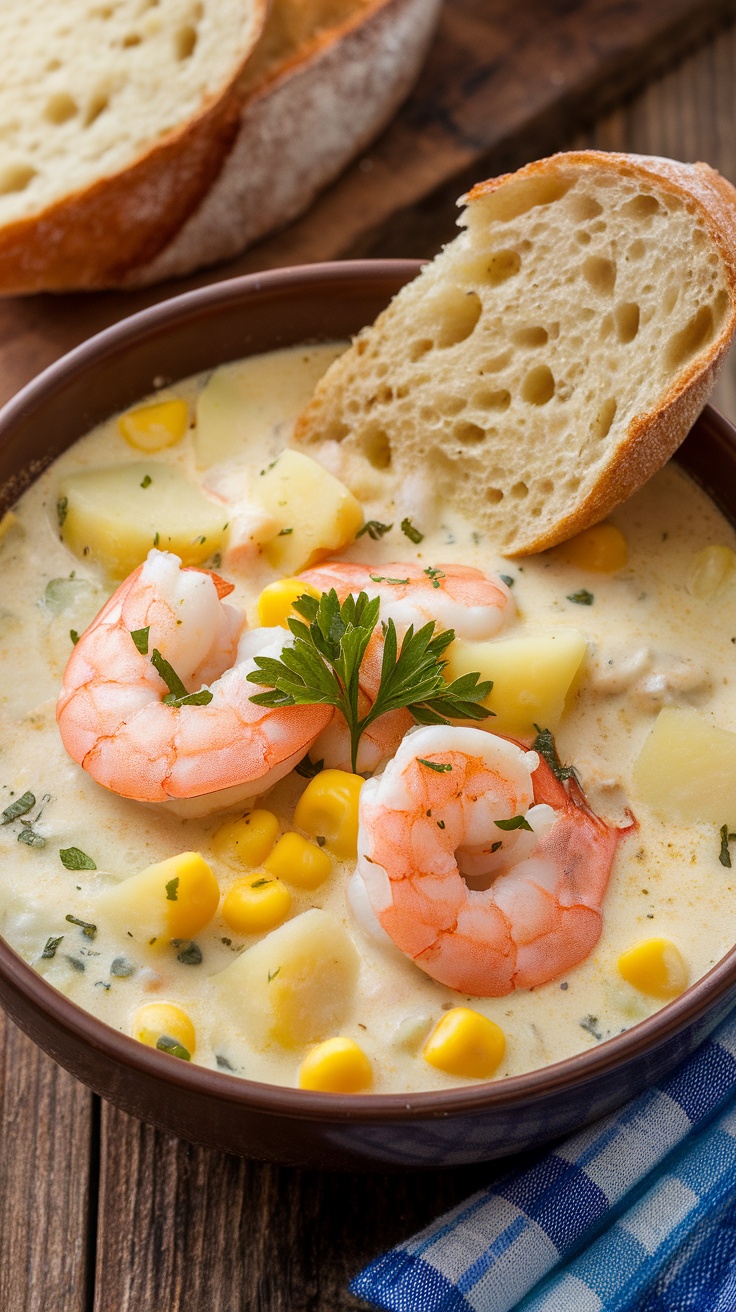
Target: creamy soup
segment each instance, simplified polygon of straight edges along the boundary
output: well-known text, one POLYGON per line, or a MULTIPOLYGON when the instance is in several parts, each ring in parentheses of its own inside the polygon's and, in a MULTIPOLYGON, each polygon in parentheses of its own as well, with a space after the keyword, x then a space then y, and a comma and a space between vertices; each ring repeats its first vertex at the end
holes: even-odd
MULTIPOLYGON (((736 815, 685 797, 668 806, 667 733, 699 732, 712 756, 733 751, 736 704, 731 678, 736 587, 734 529, 676 465, 670 465, 610 518, 615 531, 522 561, 505 561, 473 526, 436 497, 421 473, 399 486, 389 469, 344 465, 337 446, 318 453, 331 481, 278 477, 294 419, 339 345, 274 352, 187 381, 140 404, 185 403, 153 415, 110 419, 81 439, 40 476, 2 523, 0 550, 0 928, 9 942, 49 983, 112 1026, 202 1065, 261 1081, 294 1086, 313 1046, 337 1036, 353 1041, 367 1063, 354 1086, 382 1092, 441 1088, 466 1082, 470 1075, 429 1063, 427 1045, 442 1019, 464 1007, 500 1028, 493 1078, 521 1073, 594 1046, 638 1022, 711 967, 736 939, 736 914, 728 836, 736 815), (452 674, 474 669, 495 681, 488 703, 498 714, 482 724, 529 745, 539 727, 554 730, 559 761, 573 764, 591 808, 611 826, 623 827, 603 904, 603 932, 585 960, 539 985, 480 997, 437 982, 352 908, 346 892, 356 866, 354 845, 312 831, 294 820, 298 800, 319 781, 320 741, 266 793, 212 814, 178 813, 167 804, 131 800, 103 787, 64 750, 56 720, 57 700, 69 655, 90 642, 85 630, 119 582, 153 548, 189 553, 189 563, 213 570, 234 587, 226 602, 244 608, 250 630, 277 621, 278 589, 270 612, 258 611, 264 589, 297 571, 309 532, 331 557, 372 567, 401 562, 429 571, 457 563, 502 576, 512 601, 495 637, 450 648, 452 674), (115 899, 129 877, 188 852, 199 853, 215 880, 196 896, 215 902, 190 920, 184 900, 192 867, 165 867, 166 900, 154 907, 150 888, 115 899), (251 903, 268 888, 262 928, 244 932, 227 894, 245 878, 251 903), (318 925, 296 965, 287 930, 297 922, 318 925), (319 986, 294 1003, 297 976, 313 967, 319 986), (268 859, 285 833, 299 840, 275 865, 268 859), (319 984, 319 971, 333 954, 337 972, 319 984), (120 516, 137 520, 127 537, 118 532, 120 516), (353 498, 370 528, 359 531, 353 498), (298 921, 316 909, 328 919, 298 921), (341 503, 338 479, 353 495, 341 503), (150 497, 151 520, 139 508, 150 497)), ((148 659, 147 636, 135 642, 148 659)))

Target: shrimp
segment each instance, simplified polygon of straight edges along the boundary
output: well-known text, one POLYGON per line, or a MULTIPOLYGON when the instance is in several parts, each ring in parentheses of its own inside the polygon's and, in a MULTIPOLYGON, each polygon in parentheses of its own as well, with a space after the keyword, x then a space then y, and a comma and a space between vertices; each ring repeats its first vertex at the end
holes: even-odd
POLYGON ((98 783, 121 796, 145 802, 168 803, 181 814, 205 814, 263 792, 295 766, 333 715, 331 706, 307 706, 272 708, 255 705, 251 699, 258 689, 246 677, 255 667, 253 655, 279 655, 286 639, 283 630, 262 629, 240 635, 245 621, 241 611, 221 600, 233 587, 209 571, 182 567, 178 556, 152 549, 146 561, 122 583, 78 641, 67 664, 57 705, 57 720, 64 748, 98 783), (209 704, 167 706, 162 699, 169 690, 145 652, 141 652, 130 634, 147 629, 147 652, 158 649, 189 691, 207 687, 212 694, 209 704))
MULTIPOLYGON (((492 637, 516 610, 509 588, 499 579, 489 578, 477 569, 456 565, 423 568, 413 563, 372 567, 352 562, 328 562, 304 571, 300 577, 319 592, 334 588, 341 602, 350 594, 364 591, 371 597, 380 596, 382 620, 393 619, 400 639, 411 625, 418 628, 434 620, 441 629, 453 628, 457 636, 469 640, 480 640, 492 637)), ((372 771, 394 754, 399 744, 415 721, 407 710, 396 710, 375 721, 362 736, 358 751, 357 766, 359 772, 372 771)), ((350 740, 343 716, 338 712, 315 745, 315 755, 322 758, 328 766, 350 770, 350 740)), ((361 666, 359 715, 365 715, 375 699, 380 683, 383 640, 378 629, 371 639, 361 666)))
POLYGON ((432 978, 464 994, 495 997, 546 983, 580 963, 593 950, 602 930, 602 905, 619 838, 627 831, 613 828, 591 813, 575 780, 566 789, 539 754, 512 741, 473 727, 431 726, 410 732, 383 773, 365 784, 360 798, 358 863, 350 900, 359 919, 371 930, 365 906, 395 945, 432 978), (520 817, 527 823, 507 828, 497 824, 520 817))

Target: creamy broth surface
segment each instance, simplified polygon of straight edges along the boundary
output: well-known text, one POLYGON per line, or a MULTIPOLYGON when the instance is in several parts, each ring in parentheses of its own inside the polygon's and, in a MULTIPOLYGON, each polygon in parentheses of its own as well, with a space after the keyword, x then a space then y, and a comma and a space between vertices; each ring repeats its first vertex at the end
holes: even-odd
MULTIPOLYGON (((387 561, 458 562, 510 577, 518 615, 499 637, 575 629, 588 640, 588 654, 556 735, 560 758, 574 763, 592 808, 610 822, 623 823, 629 806, 640 827, 620 843, 605 898, 603 934, 589 958, 560 980, 498 998, 466 998, 432 980, 396 950, 373 943, 353 921, 344 892, 355 863, 334 861, 330 879, 314 892, 293 889, 292 916, 311 907, 325 908, 344 924, 360 955, 360 974, 352 1015, 339 1031, 357 1041, 374 1066, 375 1092, 441 1088, 466 1082, 433 1068, 422 1057, 422 1041, 447 1008, 466 1004, 494 1020, 506 1035, 506 1054, 495 1078, 517 1074, 564 1058, 619 1033, 663 1005, 625 982, 616 968, 621 951, 655 934, 677 943, 692 982, 710 969, 736 941, 736 903, 731 870, 719 862, 719 838, 712 824, 688 826, 658 819, 637 797, 631 769, 661 705, 692 706, 712 724, 736 731, 736 698, 731 672, 736 633, 736 582, 728 582, 715 600, 694 596, 687 584, 696 552, 714 544, 736 549, 736 534, 710 500, 676 465, 669 465, 611 517, 628 541, 629 563, 615 574, 589 574, 552 553, 519 561, 503 560, 474 528, 439 500, 421 475, 398 487, 389 470, 341 467, 339 450, 326 448, 321 458, 357 495, 366 516, 395 526, 378 542, 365 534, 338 557, 378 565, 387 561), (406 516, 425 536, 416 546, 398 528, 406 516), (591 605, 568 600, 585 588, 594 595, 591 605)), ((115 586, 92 560, 74 557, 58 536, 56 505, 60 480, 72 471, 142 459, 121 438, 114 417, 81 439, 35 482, 15 508, 17 519, 0 544, 0 810, 30 789, 38 803, 29 817, 46 846, 34 848, 18 841, 19 823, 0 826, 0 929, 11 945, 53 985, 111 1025, 129 1034, 132 1016, 143 1002, 175 1001, 189 1013, 197 1032, 196 1062, 258 1080, 294 1085, 303 1050, 256 1046, 222 1003, 214 978, 255 940, 235 936, 218 914, 196 937, 203 961, 192 966, 117 931, 95 912, 99 892, 153 863, 190 848, 203 853, 225 894, 239 873, 213 855, 210 841, 224 816, 185 820, 160 807, 124 800, 98 786, 64 751, 55 721, 56 700, 71 647, 70 629, 82 633, 115 586), (67 870, 58 852, 73 846, 92 856, 97 870, 67 870), (98 925, 94 940, 65 918, 98 925), (52 958, 41 957, 48 939, 63 936, 52 958), (123 959, 131 973, 111 975, 111 964, 123 959)), ((288 441, 293 420, 340 346, 295 348, 225 367, 235 381, 246 379, 253 397, 236 463, 257 471, 272 462, 288 441)), ((261 557, 237 572, 224 569, 253 627, 258 593, 278 576, 261 557)), ((292 772, 261 801, 288 830, 305 780, 292 772)), ((191 430, 180 443, 147 458, 179 467, 196 486, 208 477, 195 463, 191 430)), ((155 395, 185 398, 192 410, 205 375, 155 395)))

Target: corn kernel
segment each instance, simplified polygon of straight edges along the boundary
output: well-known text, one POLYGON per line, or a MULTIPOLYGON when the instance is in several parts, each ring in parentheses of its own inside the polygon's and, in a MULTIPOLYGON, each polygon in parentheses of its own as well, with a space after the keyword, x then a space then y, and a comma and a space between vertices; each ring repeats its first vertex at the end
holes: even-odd
POLYGON ((180 1057, 189 1061, 196 1048, 196 1038, 194 1026, 190 1018, 184 1010, 175 1004, 157 1002, 143 1005, 137 1012, 134 1018, 131 1031, 134 1038, 147 1045, 180 1057))
POLYGON ((289 883, 301 888, 314 889, 321 885, 330 875, 332 864, 330 857, 321 847, 293 832, 288 832, 281 837, 271 853, 263 864, 265 869, 289 883))
POLYGON ((261 871, 257 871, 245 878, 237 880, 225 897, 222 909, 223 918, 230 927, 238 933, 247 935, 267 932, 281 924, 287 916, 291 906, 291 894, 281 880, 261 871))
POLYGON ((315 836, 324 837, 327 848, 337 857, 343 859, 354 859, 357 855, 358 817, 359 797, 364 781, 361 776, 335 769, 325 769, 309 782, 295 809, 294 822, 298 827, 315 836))
POLYGON ((320 1043, 307 1054, 301 1064, 298 1076, 299 1087, 307 1090, 338 1093, 356 1093, 369 1089, 373 1082, 373 1073, 370 1061, 361 1048, 351 1039, 341 1036, 337 1036, 320 1043))
POLYGON ((624 567, 628 560, 628 551, 626 538, 619 528, 611 524, 603 523, 583 531, 562 545, 559 552, 568 563, 579 568, 599 573, 614 572, 624 567))
POLYGON ((128 444, 136 449, 151 453, 172 446, 181 440, 188 428, 189 417, 187 404, 182 400, 175 399, 156 403, 138 408, 119 417, 118 422, 119 431, 128 444))
POLYGON ((491 1077, 505 1054, 505 1036, 499 1026, 481 1014, 465 1007, 456 1007, 446 1013, 438 1022, 423 1049, 424 1058, 430 1065, 449 1074, 468 1079, 474 1078, 481 1079, 491 1077))
POLYGON ((212 849, 218 857, 234 867, 253 868, 261 865, 275 844, 279 831, 279 822, 274 814, 264 809, 255 809, 242 817, 219 827, 212 839, 212 849))
POLYGON ((293 608, 293 603, 297 598, 305 593, 315 599, 319 599, 319 592, 310 585, 298 578, 284 578, 266 587, 261 593, 258 600, 258 618, 260 626, 265 627, 281 626, 288 629, 288 619, 293 618, 300 618, 293 608))
POLYGON ((618 970, 626 981, 641 992, 660 999, 668 999, 679 995, 687 987, 688 973, 686 964, 677 946, 669 940, 662 938, 653 938, 638 943, 621 955, 618 960, 618 970))
POLYGON ((0 543, 2 541, 17 522, 17 517, 13 511, 8 511, 0 517, 0 543))
POLYGON ((688 591, 694 596, 702 600, 708 600, 716 596, 725 586, 733 574, 736 563, 736 553, 728 547, 714 545, 703 548, 694 557, 687 580, 688 591))

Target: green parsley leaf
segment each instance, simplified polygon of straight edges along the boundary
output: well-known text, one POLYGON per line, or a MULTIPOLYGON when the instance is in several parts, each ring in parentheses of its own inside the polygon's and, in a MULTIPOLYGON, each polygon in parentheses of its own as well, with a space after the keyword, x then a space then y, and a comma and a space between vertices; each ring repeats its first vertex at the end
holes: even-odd
POLYGON ((268 983, 272 982, 272 980, 276 978, 282 968, 279 965, 274 972, 268 971, 268 983))
POLYGON ((719 860, 722 865, 727 868, 731 868, 732 861, 729 849, 729 842, 736 838, 736 834, 730 833, 728 825, 724 824, 720 829, 720 847, 719 860))
POLYGON ((36 798, 32 792, 26 791, 22 796, 10 804, 2 813, 0 817, 0 824, 5 825, 12 822, 24 815, 36 805, 36 798))
POLYGON ((421 543, 425 535, 413 526, 409 518, 404 518, 401 523, 401 530, 408 539, 413 543, 417 545, 421 543))
POLYGON ((162 1035, 156 1042, 156 1049, 183 1060, 190 1061, 191 1057, 189 1051, 179 1042, 175 1039, 166 1035, 162 1035))
POLYGON ((145 474, 145 475, 140 485, 142 489, 147 489, 151 485, 153 480, 149 474, 145 474))
POLYGON ((417 762, 438 773, 443 773, 452 771, 453 766, 449 763, 441 763, 433 762, 423 758, 417 758, 417 762))
POLYGON ((376 520, 370 520, 365 522, 355 535, 356 540, 367 533, 372 540, 379 540, 388 532, 393 528, 393 524, 385 524, 376 520))
POLYGON ((430 578, 433 587, 437 589, 440 587, 440 580, 446 577, 443 571, 439 569, 430 566, 424 569, 424 573, 430 578))
POLYGON ((589 606, 594 603, 594 595, 586 589, 582 589, 574 593, 567 595, 567 599, 576 604, 589 606))
POLYGON ((308 754, 296 765, 295 769, 296 773, 302 777, 309 779, 316 777, 324 768, 324 758, 316 762, 312 762, 308 754))
POLYGON ((111 963, 110 974, 115 977, 122 978, 126 978, 135 973, 136 967, 124 957, 120 956, 115 958, 111 963))
POLYGON ((181 964, 190 965, 200 965, 203 959, 201 950, 196 943, 191 942, 177 953, 177 959, 181 964))
POLYGON ((188 693, 185 686, 168 661, 163 658, 160 652, 155 647, 151 655, 151 662, 169 689, 169 694, 163 698, 163 703, 177 708, 187 705, 207 705, 213 700, 213 693, 207 689, 203 689, 195 693, 188 693))
POLYGON ((293 527, 283 527, 276 536, 285 536, 290 535, 294 532, 293 527))
POLYGON ((369 575, 370 579, 374 582, 379 583, 384 582, 393 585, 409 584, 409 578, 392 578, 384 576, 369 575))
POLYGON ((250 888, 257 889, 267 886, 272 882, 274 882, 273 879, 266 877, 261 877, 253 882, 250 888))
POLYGON ((68 913, 65 917, 66 921, 81 928, 84 936, 92 940, 95 939, 97 932, 97 925, 81 920, 68 913))
POLYGON ((362 718, 359 712, 359 675, 362 660, 379 618, 380 598, 349 595, 341 605, 334 589, 317 599, 304 594, 293 603, 301 619, 288 620, 294 643, 284 648, 279 658, 255 656, 255 670, 246 677, 267 690, 250 697, 254 703, 271 707, 314 704, 332 705, 341 711, 350 730, 352 770, 356 770, 358 745, 363 732, 380 716, 396 709, 407 708, 419 724, 445 724, 450 719, 486 719, 491 713, 480 704, 488 695, 493 684, 479 681, 479 673, 469 673, 448 684, 445 679, 443 654, 455 636, 453 629, 436 634, 433 620, 416 632, 410 625, 400 645, 392 618, 385 626, 380 684, 373 704, 362 718))
POLYGON ((140 654, 144 655, 148 655, 149 643, 150 624, 144 628, 130 632, 131 637, 136 647, 140 654))
POLYGON ((18 835, 17 841, 33 848, 43 848, 46 844, 46 839, 41 835, 34 831, 29 822, 22 821, 21 823, 25 826, 18 835))
POLYGON ((74 646, 78 643, 79 639, 79 632, 73 629, 70 629, 69 634, 71 640, 74 646))
POLYGON ((66 959, 69 964, 76 972, 83 973, 86 969, 85 964, 77 958, 66 954, 66 959))
POLYGON ((535 723, 534 727, 537 731, 537 735, 531 746, 531 750, 535 751, 543 758, 559 781, 564 782, 571 778, 577 778, 574 766, 561 764, 557 753, 553 735, 549 729, 543 729, 535 723))
POLYGON ((502 840, 498 840, 491 845, 491 854, 493 854, 500 849, 503 845, 502 840))
POLYGON ((495 826, 504 831, 511 831, 520 829, 532 832, 532 827, 524 816, 517 815, 509 819, 494 821, 495 826))
POLYGON ((160 535, 158 531, 154 535, 153 543, 154 547, 158 548, 160 540, 160 535))
POLYGON ((178 901, 178 888, 180 880, 180 876, 175 876, 165 884, 166 892, 166 899, 172 901, 178 901))
POLYGON ((59 528, 62 528, 66 519, 68 511, 68 497, 62 497, 57 502, 57 519, 59 528))
POLYGON ((501 581, 505 583, 507 587, 511 588, 515 584, 515 579, 511 576, 504 574, 499 575, 501 581))
POLYGON ((70 871, 85 870, 97 870, 96 864, 93 859, 77 847, 71 847, 66 849, 60 849, 59 853, 60 859, 65 868, 70 871))
POLYGON ((49 937, 47 940, 41 955, 41 959, 50 959, 54 957, 57 949, 61 942, 63 941, 64 935, 53 937, 49 937))

